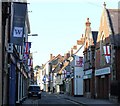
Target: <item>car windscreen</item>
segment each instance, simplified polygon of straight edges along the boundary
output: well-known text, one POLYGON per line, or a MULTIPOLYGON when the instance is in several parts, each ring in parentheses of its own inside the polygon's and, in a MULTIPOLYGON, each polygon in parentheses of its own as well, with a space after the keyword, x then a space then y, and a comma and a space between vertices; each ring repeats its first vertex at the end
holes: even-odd
POLYGON ((40 91, 40 87, 38 86, 29 86, 28 91, 40 91))

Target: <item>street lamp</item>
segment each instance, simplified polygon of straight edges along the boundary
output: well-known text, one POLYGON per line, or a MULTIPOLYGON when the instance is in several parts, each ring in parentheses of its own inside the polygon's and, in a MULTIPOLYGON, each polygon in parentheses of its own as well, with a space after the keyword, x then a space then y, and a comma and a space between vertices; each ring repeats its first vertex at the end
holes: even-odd
POLYGON ((38 36, 38 34, 28 34, 28 36, 38 36))

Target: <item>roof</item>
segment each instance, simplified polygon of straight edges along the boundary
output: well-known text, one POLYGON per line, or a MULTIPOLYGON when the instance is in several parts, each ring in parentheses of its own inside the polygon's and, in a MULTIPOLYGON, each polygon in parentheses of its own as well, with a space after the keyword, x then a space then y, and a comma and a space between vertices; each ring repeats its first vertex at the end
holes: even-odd
POLYGON ((109 24, 112 31, 112 34, 110 36, 111 44, 115 45, 116 46, 120 46, 120 41, 119 43, 120 35, 120 9, 106 9, 108 15, 108 19, 110 24, 109 24))
POLYGON ((46 64, 51 62, 57 58, 60 54, 56 55, 58 56, 53 56, 52 59, 48 60, 44 65, 45 68, 46 64))
POLYGON ((120 9, 106 9, 108 16, 109 21, 111 29, 113 34, 117 34, 120 33, 120 9))

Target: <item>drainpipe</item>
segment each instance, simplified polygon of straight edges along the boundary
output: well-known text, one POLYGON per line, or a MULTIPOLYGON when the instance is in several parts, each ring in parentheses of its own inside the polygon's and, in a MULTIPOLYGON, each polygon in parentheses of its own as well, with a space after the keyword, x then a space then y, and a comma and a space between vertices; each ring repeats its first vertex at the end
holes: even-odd
MULTIPOLYGON (((3 60, 2 59, 2 2, 0 2, 0 60, 3 60)), ((2 105, 2 63, 0 63, 0 86, 1 84, 0 91, 0 106, 2 105)), ((3 61, 1 61, 1 62, 2 62, 3 61)))

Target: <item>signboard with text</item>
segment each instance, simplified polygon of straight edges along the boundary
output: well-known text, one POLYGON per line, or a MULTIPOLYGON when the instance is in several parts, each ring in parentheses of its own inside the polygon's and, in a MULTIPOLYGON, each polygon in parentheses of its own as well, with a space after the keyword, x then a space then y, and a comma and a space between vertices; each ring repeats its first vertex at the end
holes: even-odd
POLYGON ((11 5, 11 14, 12 12, 11 21, 11 28, 12 26, 11 31, 11 37, 10 42, 16 45, 18 45, 22 46, 23 44, 23 38, 24 32, 25 22, 27 10, 27 3, 13 2, 11 5))

